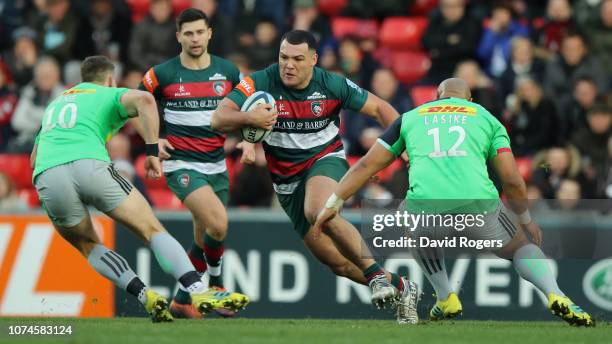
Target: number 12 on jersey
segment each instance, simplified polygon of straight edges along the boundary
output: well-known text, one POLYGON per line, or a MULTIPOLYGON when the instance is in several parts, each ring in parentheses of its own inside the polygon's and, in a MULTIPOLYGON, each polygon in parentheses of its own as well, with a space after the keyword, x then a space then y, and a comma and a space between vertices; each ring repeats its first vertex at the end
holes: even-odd
POLYGON ((461 145, 464 141, 466 137, 466 134, 464 128, 460 126, 452 126, 448 128, 448 135, 456 132, 458 135, 456 140, 454 144, 446 151, 441 151, 440 138, 440 128, 438 127, 432 128, 428 130, 427 135, 433 137, 434 150, 428 156, 431 158, 456 157, 467 156, 467 151, 459 149, 461 145))

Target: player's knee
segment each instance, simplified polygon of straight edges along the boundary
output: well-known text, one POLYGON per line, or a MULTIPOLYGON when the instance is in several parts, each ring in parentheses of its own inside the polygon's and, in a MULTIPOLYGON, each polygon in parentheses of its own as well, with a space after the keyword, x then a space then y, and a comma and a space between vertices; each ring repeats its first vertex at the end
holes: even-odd
POLYGON ((310 225, 314 225, 315 222, 318 214, 318 210, 310 210, 306 209, 304 213, 305 217, 310 225))
POLYGON ((223 240, 227 234, 228 226, 228 220, 226 214, 217 214, 205 224, 201 221, 199 228, 205 228, 206 233, 210 236, 217 240, 223 240))
MULTIPOLYGON (((317 208, 315 209, 306 209, 304 213, 305 217, 309 223, 311 225, 315 225, 314 224, 321 209, 317 208)), ((335 219, 333 219, 325 223, 326 228, 327 227, 333 227, 334 225, 335 219)))

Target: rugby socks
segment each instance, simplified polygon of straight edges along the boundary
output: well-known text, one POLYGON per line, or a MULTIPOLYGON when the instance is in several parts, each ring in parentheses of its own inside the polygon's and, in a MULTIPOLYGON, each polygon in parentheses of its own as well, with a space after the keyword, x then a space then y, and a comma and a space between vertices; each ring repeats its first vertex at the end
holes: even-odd
POLYGON ((126 291, 132 295, 133 295, 140 301, 142 305, 145 305, 147 300, 146 292, 146 288, 147 289, 145 285, 139 277, 135 277, 126 287, 126 291))
POLYGON ((385 270, 377 263, 374 263, 371 265, 363 271, 364 277, 365 277, 367 281, 369 286, 371 287, 373 283, 380 281, 387 281, 385 270))
MULTIPOLYGON (((190 251, 188 252, 188 256, 191 262, 194 266, 196 270, 201 276, 207 269, 207 265, 204 259, 204 253, 202 249, 193 241, 190 251)), ((176 294, 174 300, 179 304, 191 304, 191 298, 189 292, 179 284, 179 289, 176 294)))
POLYGON ((533 244, 527 244, 516 251, 513 258, 513 264, 515 269, 520 276, 534 285, 547 296, 550 292, 560 296, 565 296, 563 292, 559 289, 556 279, 551 270, 546 259, 546 257, 540 248, 533 244))
POLYGON ((207 265, 208 265, 208 270, 210 277, 209 286, 223 287, 223 281, 221 273, 222 271, 222 258, 224 251, 224 246, 223 241, 219 241, 213 238, 207 233, 205 233, 204 238, 204 248, 203 250, 207 265))
POLYGON ((404 284, 402 279, 398 274, 390 272, 391 277, 391 281, 390 282, 394 287, 398 289, 398 291, 403 292, 404 288, 404 284))
POLYGON ((197 243, 193 242, 189 252, 188 251, 188 256, 195 268, 198 273, 202 274, 207 271, 207 265, 206 261, 204 257, 204 251, 197 243))
POLYGON ((438 301, 446 300, 452 291, 449 282, 442 250, 438 248, 420 248, 416 250, 415 260, 417 261, 426 277, 433 287, 435 291, 437 299, 438 301))
POLYGON ((146 286, 128 265, 126 260, 117 253, 100 244, 96 244, 90 253, 87 259, 91 266, 99 273, 114 283, 118 287, 137 297, 140 302, 146 304, 146 286))
POLYGON ((163 270, 167 273, 172 274, 189 293, 202 292, 206 289, 200 279, 200 275, 196 272, 185 251, 178 241, 166 232, 154 234, 150 242, 150 246, 163 270))

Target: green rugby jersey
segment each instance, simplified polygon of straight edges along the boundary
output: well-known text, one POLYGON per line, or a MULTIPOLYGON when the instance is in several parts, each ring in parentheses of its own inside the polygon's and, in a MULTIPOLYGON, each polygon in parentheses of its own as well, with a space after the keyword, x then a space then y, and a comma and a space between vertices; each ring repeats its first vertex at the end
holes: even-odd
POLYGON ((128 118, 128 114, 120 101, 121 96, 129 89, 106 87, 91 83, 81 83, 66 91, 48 105, 43 116, 41 130, 36 139, 37 151, 33 176, 33 180, 40 173, 50 168, 80 159, 94 159, 111 162, 105 146, 106 142, 123 126, 128 118))
POLYGON ((318 159, 329 156, 345 157, 343 146, 339 135, 340 119, 339 115, 341 108, 358 111, 364 106, 369 93, 344 77, 316 67, 310 84, 303 90, 292 89, 284 86, 280 77, 278 63, 242 79, 239 84, 227 97, 241 107, 248 97, 257 91, 264 91, 269 93, 275 98, 278 115, 277 122, 272 132, 263 143, 269 170, 277 193, 290 195, 298 185, 302 176, 318 159))
POLYGON ((410 185, 406 196, 408 200, 428 199, 432 200, 455 199, 471 200, 488 199, 498 199, 500 195, 488 175, 486 162, 502 151, 510 151, 510 142, 504 126, 484 108, 478 104, 460 98, 446 98, 424 104, 403 114, 377 141, 398 157, 405 150, 410 158, 409 181, 410 185))
POLYGON ((224 172, 226 168, 223 146, 226 136, 213 130, 210 125, 213 112, 221 101, 240 80, 240 73, 236 66, 229 61, 211 54, 211 63, 206 69, 196 70, 188 69, 182 65, 178 55, 164 63, 150 68, 144 76, 139 89, 146 90, 153 94, 161 107, 163 120, 166 130, 166 138, 175 149, 171 153, 170 159, 163 161, 164 172, 170 172, 180 169, 190 169, 206 174, 214 174, 224 172))

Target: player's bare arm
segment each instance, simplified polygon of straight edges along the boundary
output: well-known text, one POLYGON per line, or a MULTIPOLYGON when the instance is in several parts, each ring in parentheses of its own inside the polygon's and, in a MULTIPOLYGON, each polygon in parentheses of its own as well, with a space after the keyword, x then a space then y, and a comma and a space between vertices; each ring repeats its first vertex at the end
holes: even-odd
POLYGON ((386 128, 392 124, 399 116, 399 114, 389 103, 377 96, 369 92, 368 93, 368 97, 366 102, 360 111, 360 113, 376 119, 382 126, 386 128))
POLYGON ((351 167, 341 180, 336 189, 334 194, 330 197, 323 208, 318 215, 314 227, 315 233, 320 233, 324 223, 334 218, 338 213, 344 201, 354 195, 358 190, 364 186, 371 177, 391 164, 397 158, 380 143, 376 143, 368 152, 365 156, 358 161, 355 165, 351 167))
POLYGON ((271 130, 276 122, 277 114, 273 110, 272 104, 263 104, 257 107, 256 109, 249 112, 242 112, 235 102, 225 97, 213 114, 211 122, 211 126, 214 130, 222 132, 229 132, 234 131, 246 126, 250 126, 260 128, 267 130, 271 130))
POLYGON ((139 132, 146 144, 147 150, 147 158, 145 162, 145 169, 149 178, 157 178, 161 177, 161 167, 158 156, 159 124, 159 117, 156 102, 153 96, 148 92, 136 90, 129 90, 121 96, 121 103, 125 108, 130 117, 134 117, 138 116, 140 118, 141 132, 139 132))
MULTIPOLYGON (((174 150, 174 148, 167 139, 159 138, 158 146, 159 148, 159 157, 162 161, 171 157, 169 151, 174 150)), ((144 128, 141 121, 138 117, 134 117, 129 120, 130 124, 143 139, 144 141, 144 128)))
POLYGON ((517 214, 518 214, 524 228, 531 236, 537 245, 540 246, 542 241, 542 234, 540 229, 535 222, 531 221, 529 214, 527 203, 527 192, 525 183, 516 165, 514 157, 511 152, 499 152, 492 160, 495 172, 501 181, 503 189, 507 197, 510 208, 517 214))

